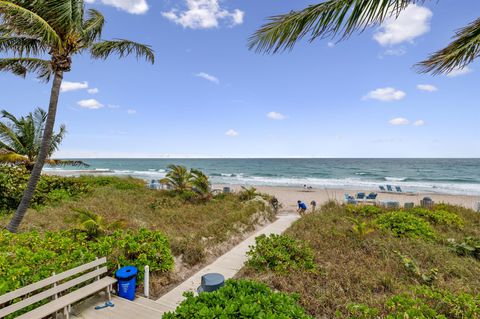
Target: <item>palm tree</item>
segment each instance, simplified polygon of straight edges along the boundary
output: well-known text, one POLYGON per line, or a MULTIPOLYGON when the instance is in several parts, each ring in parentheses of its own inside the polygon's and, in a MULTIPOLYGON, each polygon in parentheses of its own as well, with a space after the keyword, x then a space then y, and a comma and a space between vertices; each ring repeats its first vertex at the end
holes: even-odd
MULTIPOLYGON (((1 116, 9 121, 7 122, 0 122, 0 163, 24 165, 28 171, 32 171, 41 146, 42 137, 45 127, 48 112, 38 107, 33 113, 31 112, 25 117, 16 118, 15 116, 5 110, 0 111, 1 116)), ((65 135, 66 131, 65 125, 62 124, 58 133, 52 133, 52 140, 50 149, 47 155, 46 163, 52 166, 62 165, 83 166, 89 166, 81 161, 75 161, 51 159, 51 155, 57 150, 65 135)))
POLYGON ((192 190, 199 195, 205 199, 210 197, 211 193, 211 185, 208 176, 203 173, 202 171, 195 169, 191 169, 191 180, 192 190))
POLYGON ((7 229, 12 232, 16 232, 26 212, 34 192, 46 159, 51 149, 52 136, 61 85, 64 73, 71 70, 73 55, 89 52, 94 59, 105 59, 115 52, 121 57, 135 53, 137 58, 144 57, 149 62, 154 63, 154 54, 150 47, 132 41, 119 39, 108 41, 101 41, 101 35, 104 24, 104 17, 99 11, 91 9, 85 14, 84 0, 39 0, 35 1, 17 0, 0 0, 0 52, 13 53, 13 58, 0 58, 0 71, 7 71, 17 75, 25 77, 27 73, 35 73, 40 80, 48 81, 53 77, 48 113, 40 149, 26 189, 22 199, 7 229))
POLYGON ((166 184, 171 186, 175 190, 179 191, 183 191, 191 189, 192 174, 185 166, 179 165, 168 165, 168 171, 165 178, 160 181, 162 184, 166 184))
MULTIPOLYGON (((397 18, 402 11, 412 4, 425 2, 425 0, 328 0, 311 6, 299 11, 292 11, 286 14, 270 17, 268 22, 261 27, 249 40, 249 49, 254 49, 258 52, 275 53, 293 48, 298 41, 307 36, 309 37, 311 42, 319 38, 334 38, 338 35, 341 41, 354 33, 379 24, 392 17, 397 18)), ((457 31, 452 42, 446 47, 432 54, 425 60, 416 65, 421 73, 430 72, 434 74, 448 73, 455 69, 465 67, 480 55, 480 17, 465 27, 457 31)))

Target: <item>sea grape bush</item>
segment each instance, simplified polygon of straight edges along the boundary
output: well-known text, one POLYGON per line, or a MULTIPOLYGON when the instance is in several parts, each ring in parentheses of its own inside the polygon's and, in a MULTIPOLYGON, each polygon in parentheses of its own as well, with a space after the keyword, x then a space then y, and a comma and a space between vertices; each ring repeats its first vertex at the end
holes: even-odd
POLYGON ((376 220, 377 225, 381 229, 389 231, 396 237, 401 237, 418 238, 427 240, 431 240, 436 237, 435 233, 429 222, 408 212, 398 211, 390 212, 380 215, 376 220))
POLYGON ((95 240, 88 240, 85 234, 68 231, 39 233, 35 232, 12 234, 6 231, 0 232, 0 289, 0 295, 51 276, 53 272, 59 273, 91 261, 98 257, 107 256, 108 268, 112 274, 121 266, 130 265, 137 266, 141 272, 145 265, 149 265, 151 271, 167 272, 173 269, 173 261, 168 240, 163 234, 159 232, 142 229, 138 231, 117 231, 110 235, 100 237, 95 240))
POLYGON ((455 213, 448 211, 444 209, 434 209, 432 210, 420 207, 416 207, 408 211, 411 213, 424 218, 435 224, 451 226, 455 226, 460 228, 463 227, 464 223, 463 219, 455 213))
POLYGON ((269 236, 263 235, 256 238, 256 246, 251 246, 247 254, 249 258, 246 265, 258 270, 272 270, 278 272, 284 272, 292 270, 311 270, 315 268, 314 257, 312 249, 307 244, 302 241, 294 239, 286 235, 279 235, 273 234, 269 236))
POLYGON ((244 280, 227 280, 225 286, 215 292, 209 293, 202 293, 196 296, 189 292, 184 294, 186 298, 174 312, 167 313, 163 315, 163 319, 179 319, 212 318, 235 319, 239 318, 250 319, 285 319, 289 318, 302 319, 312 319, 298 303, 298 297, 281 292, 274 292, 269 287, 264 284, 252 281, 244 280))
POLYGON ((384 212, 384 211, 381 207, 369 205, 358 205, 360 206, 354 205, 347 205, 345 209, 346 209, 347 213, 364 216, 365 217, 377 216, 384 212))
POLYGON ((411 294, 403 294, 397 295, 391 298, 386 302, 385 306, 387 314, 380 316, 381 311, 375 308, 371 308, 365 305, 358 305, 354 304, 347 307, 349 315, 347 318, 352 319, 375 319, 379 318, 392 319, 417 318, 432 319, 463 319, 472 318, 470 319, 480 318, 480 295, 474 295, 466 293, 462 293, 454 294, 445 290, 436 289, 425 286, 415 286, 411 294))
MULTIPOLYGON (((37 186, 32 202, 33 205, 42 205, 48 203, 54 202, 90 192, 91 186, 79 179, 73 178, 54 176, 47 176, 43 175, 37 186)), ((26 168, 6 165, 0 165, 0 212, 8 212, 16 208, 20 201, 29 179, 29 173, 26 168)))

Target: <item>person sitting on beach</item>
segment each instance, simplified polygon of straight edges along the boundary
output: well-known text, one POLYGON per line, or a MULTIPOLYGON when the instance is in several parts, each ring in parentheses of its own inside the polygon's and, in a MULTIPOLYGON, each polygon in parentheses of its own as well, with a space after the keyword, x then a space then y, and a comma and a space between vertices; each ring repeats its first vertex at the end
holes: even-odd
POLYGON ((299 213, 301 217, 302 216, 304 215, 307 209, 307 208, 306 204, 299 200, 297 202, 298 206, 297 213, 299 213))
POLYGON ((310 204, 312 207, 312 212, 315 212, 316 206, 317 204, 315 200, 312 200, 310 204))

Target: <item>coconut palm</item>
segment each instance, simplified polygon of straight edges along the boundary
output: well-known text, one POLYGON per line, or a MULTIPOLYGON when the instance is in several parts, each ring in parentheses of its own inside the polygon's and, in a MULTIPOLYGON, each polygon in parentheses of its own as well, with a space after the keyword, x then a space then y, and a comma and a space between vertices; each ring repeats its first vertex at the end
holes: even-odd
MULTIPOLYGON (((47 112, 41 108, 37 108, 34 112, 30 112, 27 116, 18 118, 5 110, 0 111, 0 115, 8 121, 0 123, 0 163, 15 164, 24 165, 28 171, 32 170, 36 161, 40 148, 47 117, 47 112)), ((51 155, 57 150, 65 135, 66 131, 65 125, 62 124, 58 133, 52 133, 52 139, 49 151, 47 155, 46 163, 52 166, 64 165, 81 166, 89 166, 81 161, 75 161, 51 159, 51 155)))
MULTIPOLYGON (((299 11, 292 11, 286 14, 270 17, 268 22, 261 27, 250 39, 249 44, 250 49, 254 49, 259 52, 274 53, 293 48, 298 41, 308 36, 311 42, 317 39, 338 37, 342 41, 357 31, 361 32, 368 27, 378 26, 388 18, 395 18, 411 4, 422 3, 427 0, 328 0, 311 6, 299 11)), ((434 53, 417 65, 420 72, 437 74, 450 72, 455 69, 465 67, 480 55, 480 18, 456 32, 451 43, 446 47, 434 53)))
POLYGON ((173 189, 179 191, 183 191, 191 189, 192 174, 185 166, 179 165, 168 165, 168 171, 166 177, 159 181, 163 184, 170 185, 173 189))
POLYGON ((47 81, 53 78, 47 119, 39 152, 26 189, 23 197, 7 229, 12 232, 16 232, 27 210, 46 159, 51 149, 52 135, 61 85, 64 73, 70 71, 72 66, 72 57, 77 54, 89 52, 92 58, 99 59, 105 59, 115 53, 122 57, 133 54, 138 58, 143 57, 149 62, 154 63, 154 55, 149 46, 127 40, 119 39, 108 41, 101 41, 101 35, 104 24, 104 17, 99 11, 91 9, 85 12, 84 0, 0 0, 0 52, 10 53, 14 57, 6 58, 0 58, 0 71, 7 71, 17 75, 25 77, 27 73, 35 73, 40 80, 47 81))

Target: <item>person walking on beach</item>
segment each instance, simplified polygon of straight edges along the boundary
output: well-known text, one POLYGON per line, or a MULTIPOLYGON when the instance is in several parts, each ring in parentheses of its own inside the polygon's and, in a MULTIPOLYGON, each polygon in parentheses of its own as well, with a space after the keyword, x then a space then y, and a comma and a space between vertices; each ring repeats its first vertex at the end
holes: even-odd
POLYGON ((304 203, 300 200, 297 201, 298 206, 297 213, 301 214, 300 215, 300 216, 304 216, 307 209, 307 207, 305 203, 304 203))

